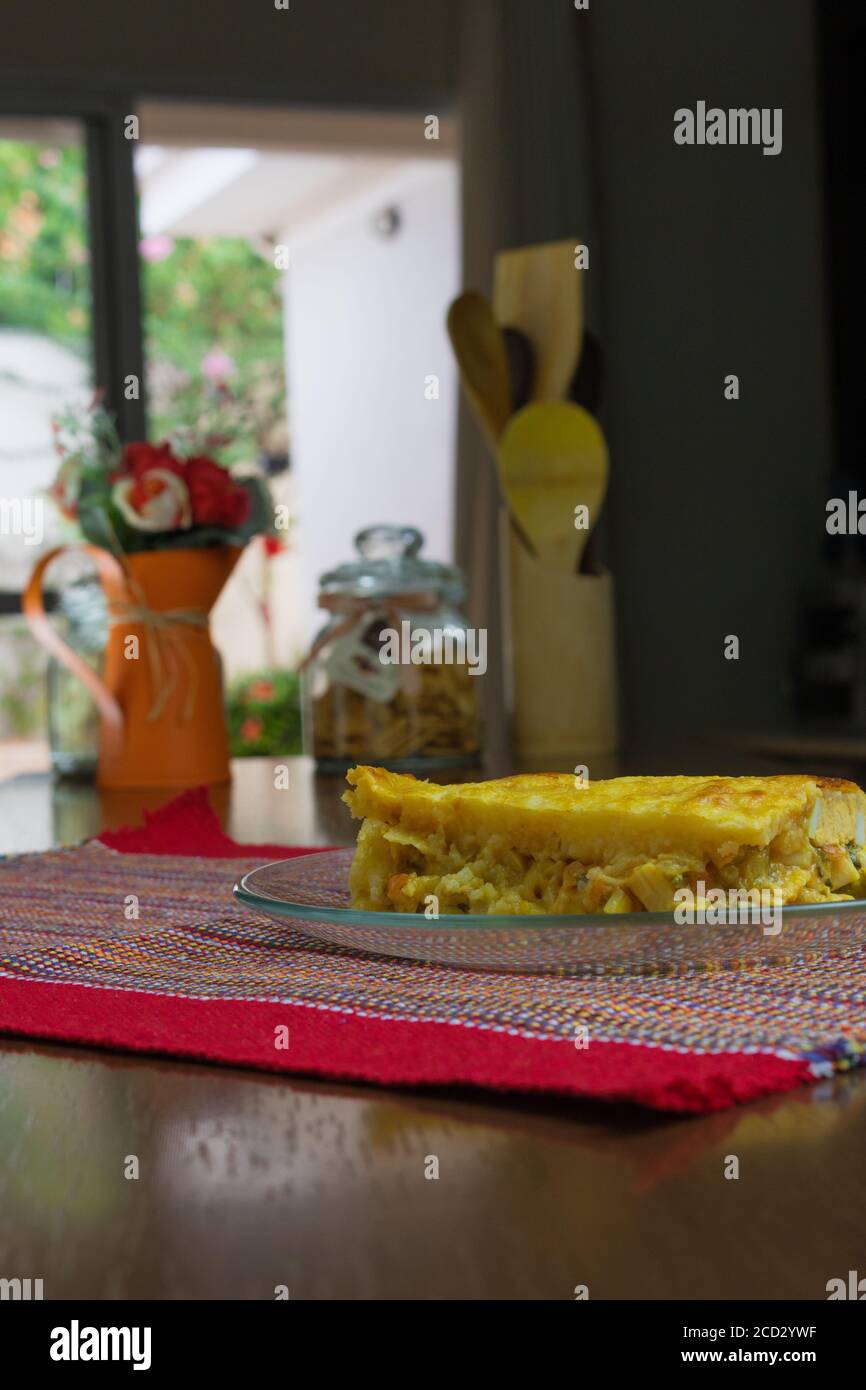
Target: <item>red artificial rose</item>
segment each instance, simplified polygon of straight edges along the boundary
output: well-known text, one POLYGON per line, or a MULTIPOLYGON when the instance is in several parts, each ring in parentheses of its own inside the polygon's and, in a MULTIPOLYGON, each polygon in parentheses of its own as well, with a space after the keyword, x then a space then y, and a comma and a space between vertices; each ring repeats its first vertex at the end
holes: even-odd
POLYGON ((170 445, 166 440, 156 446, 145 442, 134 442, 127 444, 124 450, 124 470, 126 474, 138 478, 155 468, 161 468, 182 477, 184 472, 183 463, 175 457, 170 445))
POLYGON ((243 742, 250 743, 257 741, 261 736, 263 729, 263 725, 261 720, 254 718, 248 718, 241 723, 240 731, 240 735, 243 742))
POLYGON ((235 482, 227 470, 206 456, 194 456, 186 460, 184 475, 189 491, 194 525, 212 525, 233 528, 240 526, 248 519, 251 508, 251 500, 246 490, 235 482))

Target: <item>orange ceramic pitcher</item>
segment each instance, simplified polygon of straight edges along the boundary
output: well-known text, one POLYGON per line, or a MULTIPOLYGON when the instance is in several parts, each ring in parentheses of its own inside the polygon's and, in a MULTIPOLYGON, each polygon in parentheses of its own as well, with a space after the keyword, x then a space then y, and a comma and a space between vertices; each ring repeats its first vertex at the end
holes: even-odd
POLYGON ((93 545, 54 549, 38 562, 22 599, 24 612, 35 638, 88 687, 99 709, 101 725, 97 782, 100 787, 118 789, 211 785, 228 781, 229 769, 220 661, 209 635, 208 616, 242 550, 226 546, 146 551, 125 555, 122 560, 93 545), (92 557, 106 596, 110 623, 102 680, 60 637, 43 610, 43 577, 55 557, 70 548, 92 557))

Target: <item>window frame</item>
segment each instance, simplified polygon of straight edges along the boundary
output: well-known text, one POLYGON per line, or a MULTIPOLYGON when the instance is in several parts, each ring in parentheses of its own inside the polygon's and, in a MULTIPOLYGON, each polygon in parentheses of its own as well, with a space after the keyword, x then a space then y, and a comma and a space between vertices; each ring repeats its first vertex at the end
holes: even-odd
MULTIPOLYGON (((0 117, 44 117, 75 120, 82 125, 86 158, 88 247, 91 285, 91 328, 94 380, 103 389, 105 406, 115 417, 121 439, 146 438, 146 409, 144 363, 144 333, 138 247, 138 211, 133 159, 137 141, 125 137, 127 117, 136 115, 136 99, 129 92, 70 94, 42 87, 38 90, 5 86, 0 95, 0 117), (138 377, 138 398, 128 399, 123 385, 128 376, 138 377)), ((21 595, 13 590, 0 590, 0 614, 21 612, 21 595)))

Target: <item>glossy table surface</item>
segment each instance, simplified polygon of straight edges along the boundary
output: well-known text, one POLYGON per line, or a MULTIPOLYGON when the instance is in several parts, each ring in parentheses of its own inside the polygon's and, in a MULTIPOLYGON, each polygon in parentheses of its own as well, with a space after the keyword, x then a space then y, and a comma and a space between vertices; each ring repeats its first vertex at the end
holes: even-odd
MULTIPOLYGON (((445 1091, 401 1093, 5 1039, 0 1044, 0 1277, 43 1278, 46 1297, 273 1298, 276 1285, 287 1285, 292 1298, 573 1298, 576 1285, 587 1284, 591 1298, 825 1298, 827 1280, 863 1267, 866 1231, 866 1074, 857 1073, 707 1118, 674 1119, 626 1108, 445 1091), (439 1159, 439 1180, 425 1179, 425 1163, 434 1154, 439 1159), (139 1158, 139 1180, 123 1176, 129 1155, 139 1158), (739 1180, 724 1177, 729 1155, 739 1157, 739 1180)), ((292 795, 274 790, 272 763, 254 759, 236 766, 233 788, 216 799, 225 824, 239 840, 313 844, 349 842, 338 779, 316 779, 305 760, 292 761, 292 795)), ((114 799, 34 774, 0 784, 0 851, 33 850, 81 838, 106 825, 139 821, 142 797, 114 799)), ((643 759, 641 770, 666 771, 665 759, 643 759)), ((752 770, 741 764, 730 754, 723 771, 752 770)))

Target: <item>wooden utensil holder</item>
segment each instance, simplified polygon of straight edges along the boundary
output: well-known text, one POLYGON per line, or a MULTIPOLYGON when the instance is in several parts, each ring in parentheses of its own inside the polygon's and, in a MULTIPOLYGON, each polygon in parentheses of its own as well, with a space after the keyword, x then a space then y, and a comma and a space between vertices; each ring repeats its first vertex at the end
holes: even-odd
POLYGON ((508 527, 508 559, 513 732, 516 756, 523 761, 545 759, 553 770, 561 770, 563 761, 570 767, 586 761, 589 756, 613 753, 617 745, 617 696, 613 580, 611 574, 581 575, 557 571, 532 555, 508 527))

